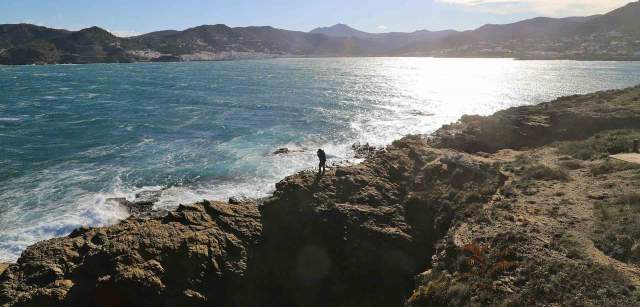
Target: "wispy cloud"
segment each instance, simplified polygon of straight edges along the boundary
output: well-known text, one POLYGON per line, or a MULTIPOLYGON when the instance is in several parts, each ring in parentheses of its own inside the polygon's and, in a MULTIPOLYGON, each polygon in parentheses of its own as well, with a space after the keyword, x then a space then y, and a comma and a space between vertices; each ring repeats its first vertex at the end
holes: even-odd
POLYGON ((543 15, 556 17, 567 16, 580 16, 598 14, 604 13, 622 6, 633 1, 625 0, 435 0, 439 2, 461 5, 473 9, 500 14, 527 13, 534 13, 543 15))

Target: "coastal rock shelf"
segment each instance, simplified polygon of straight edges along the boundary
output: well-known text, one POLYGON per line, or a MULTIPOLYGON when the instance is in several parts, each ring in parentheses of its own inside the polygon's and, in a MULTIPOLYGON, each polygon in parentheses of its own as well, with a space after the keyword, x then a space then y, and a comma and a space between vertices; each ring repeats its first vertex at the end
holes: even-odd
MULTIPOLYGON (((637 130, 616 130, 640 128, 640 87, 568 97, 537 106, 513 108, 488 117, 467 117, 438 131, 433 138, 408 136, 374 152, 361 164, 335 167, 322 176, 310 171, 294 174, 278 183, 273 196, 262 201, 245 200, 226 203, 205 201, 182 206, 162 217, 132 217, 111 227, 77 229, 67 237, 44 241, 27 248, 16 264, 11 264, 0 276, 0 306, 419 306, 529 304, 566 305, 570 304, 636 306, 640 277, 634 228, 607 228, 600 210, 617 204, 615 193, 629 194, 639 185, 640 171, 637 167, 611 162, 605 157, 630 150, 622 146, 639 134, 637 130), (606 181, 614 185, 594 185, 595 178, 606 181), (615 246, 608 245, 607 236, 613 236, 615 246)), ((626 202, 640 200, 627 195, 626 202)))
POLYGON ((640 106, 639 87, 619 91, 613 90, 584 95, 578 95, 559 98, 554 101, 532 106, 516 107, 501 111, 489 116, 463 116, 459 122, 442 127, 434 135, 434 146, 457 149, 468 152, 494 152, 501 149, 516 149, 538 147, 555 141, 584 139, 598 132, 606 130, 629 128, 640 128, 640 106))
POLYGON ((251 204, 236 206, 221 203, 204 202, 188 206, 181 206, 175 211, 162 218, 146 219, 128 219, 115 226, 104 228, 79 228, 67 237, 41 242, 26 250, 16 265, 10 266, 2 277, 0 303, 21 306, 56 306, 60 305, 77 306, 174 306, 202 302, 205 298, 201 293, 205 288, 214 292, 221 305, 226 305, 223 298, 226 289, 233 291, 245 284, 244 280, 249 246, 254 244, 259 237, 261 230, 257 205, 251 204))

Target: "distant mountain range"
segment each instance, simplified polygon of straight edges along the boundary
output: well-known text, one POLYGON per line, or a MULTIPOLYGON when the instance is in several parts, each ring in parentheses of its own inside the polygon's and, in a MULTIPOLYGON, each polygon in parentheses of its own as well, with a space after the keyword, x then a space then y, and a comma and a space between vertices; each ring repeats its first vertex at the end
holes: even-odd
POLYGON ((284 57, 357 56, 424 56, 447 57, 504 57, 527 58, 606 59, 623 60, 640 59, 640 0, 603 15, 563 18, 558 19, 541 17, 503 25, 486 25, 471 31, 419 31, 408 33, 369 33, 357 30, 343 24, 313 30, 309 32, 291 31, 267 27, 240 27, 232 28, 225 25, 205 25, 181 31, 167 30, 126 38, 117 37, 103 29, 96 27, 75 31, 60 30, 27 24, 14 24, 0 25, 0 64, 12 65, 66 63, 93 63, 116 62, 221 60, 284 57))
POLYGON ((368 49, 367 52, 372 53, 386 53, 412 44, 421 43, 428 43, 459 33, 453 30, 435 31, 422 30, 409 33, 396 32, 386 33, 368 33, 354 29, 344 24, 338 24, 334 26, 314 29, 309 33, 322 34, 334 39, 339 38, 348 39, 346 38, 356 39, 371 43, 368 47, 374 49, 368 49))
POLYGON ((518 56, 535 55, 564 58, 597 57, 623 58, 628 57, 638 57, 640 50, 640 2, 634 2, 603 15, 597 15, 586 17, 574 17, 557 19, 540 17, 505 25, 486 25, 472 31, 459 32, 433 42, 420 42, 406 46, 394 51, 394 55, 454 55, 461 56, 468 55, 472 56, 483 55, 514 55, 518 56))

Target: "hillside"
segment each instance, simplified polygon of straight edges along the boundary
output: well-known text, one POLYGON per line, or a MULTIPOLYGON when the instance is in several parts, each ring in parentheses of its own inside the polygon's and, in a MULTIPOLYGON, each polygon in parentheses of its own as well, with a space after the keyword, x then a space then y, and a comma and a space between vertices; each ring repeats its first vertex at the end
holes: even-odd
POLYGON ((329 37, 338 38, 355 38, 373 43, 373 49, 369 51, 376 54, 381 55, 414 43, 428 43, 448 36, 457 32, 452 30, 436 31, 421 30, 409 33, 396 32, 384 33, 368 33, 354 29, 344 24, 339 24, 329 27, 313 29, 310 33, 323 34, 329 37))
POLYGON ((232 199, 229 203, 204 201, 193 205, 182 205, 175 211, 132 217, 112 227, 76 229, 67 237, 43 241, 26 249, 16 264, 0 266, 0 306, 455 306, 639 306, 640 268, 640 195, 640 166, 608 158, 610 154, 630 152, 632 141, 640 137, 640 87, 567 97, 539 105, 513 108, 488 116, 464 116, 460 122, 441 128, 432 139, 411 135, 375 152, 361 164, 332 167, 323 177, 310 170, 289 176, 277 184, 273 196, 261 201, 232 199))
POLYGON ((0 51, 0 64, 90 63, 107 62, 166 61, 220 60, 293 56, 349 56, 369 54, 370 50, 376 50, 375 43, 354 38, 331 38, 324 35, 276 29, 271 27, 246 27, 232 28, 225 25, 205 25, 181 31, 162 31, 129 38, 119 38, 102 29, 95 27, 74 32, 54 30, 31 25, 0 25, 0 43, 3 47, 0 51))
POLYGON ((27 64, 72 63, 119 62, 131 62, 137 59, 129 55, 121 45, 122 40, 103 29, 94 27, 72 32, 64 30, 58 30, 26 24, 19 24, 15 25, 0 25, 0 64, 22 65, 27 64))
POLYGON ((69 32, 64 30, 51 29, 44 27, 22 24, 17 25, 0 25, 0 49, 6 49, 19 46, 35 40, 48 40, 66 35, 69 32))
POLYGON ((225 60, 282 57, 347 56, 422 56, 457 57, 510 57, 532 59, 540 58, 553 59, 593 59, 626 60, 640 59, 640 2, 635 2, 606 14, 587 17, 574 17, 557 19, 541 17, 504 25, 485 25, 475 30, 460 32, 451 30, 439 31, 422 30, 409 33, 368 33, 354 29, 344 24, 315 29, 308 33, 278 29, 271 27, 230 27, 221 24, 200 26, 180 31, 170 30, 154 32, 135 37, 119 38, 100 28, 94 27, 78 31, 57 30, 28 24, 0 25, 0 64, 100 63, 105 62, 225 60))
POLYGON ((593 33, 604 33, 613 31, 632 36, 637 38, 640 37, 640 17, 640 2, 634 2, 615 10, 607 14, 592 19, 579 26, 576 33, 583 35, 589 35, 593 33))
POLYGON ((368 39, 375 35, 375 34, 364 32, 353 28, 345 24, 337 24, 330 27, 322 27, 314 29, 308 33, 317 34, 321 34, 325 35, 329 37, 340 37, 347 38, 352 37, 362 39, 368 39))
POLYGON ((640 13, 640 2, 634 2, 603 15, 598 15, 586 17, 574 17, 557 19, 540 17, 505 25, 485 25, 475 30, 455 33, 431 42, 421 42, 405 46, 391 53, 395 55, 430 56, 484 56, 531 58, 607 59, 640 59, 640 36, 638 20, 640 13))

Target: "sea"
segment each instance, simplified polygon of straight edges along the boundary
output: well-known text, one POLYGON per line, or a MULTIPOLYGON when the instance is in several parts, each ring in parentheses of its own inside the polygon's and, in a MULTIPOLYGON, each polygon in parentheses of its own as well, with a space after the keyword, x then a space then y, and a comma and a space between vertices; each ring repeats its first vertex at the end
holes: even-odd
POLYGON ((427 134, 465 114, 487 115, 509 107, 540 103, 562 96, 640 85, 640 62, 520 61, 509 59, 359 58, 311 58, 207 62, 24 66, 0 66, 0 261, 15 261, 26 247, 40 240, 66 235, 77 227, 109 225, 127 217, 126 210, 108 199, 122 197, 132 200, 141 192, 153 192, 158 198, 156 209, 167 209, 205 199, 225 200, 231 197, 266 197, 273 191, 276 182, 295 172, 313 168, 317 165, 316 149, 324 148, 330 163, 358 163, 351 148, 354 143, 384 146, 407 134, 427 134), (290 154, 272 155, 278 148, 289 148, 290 154))

